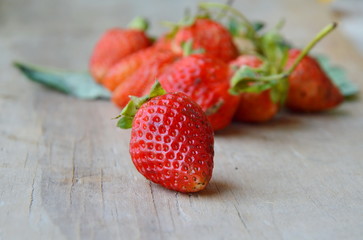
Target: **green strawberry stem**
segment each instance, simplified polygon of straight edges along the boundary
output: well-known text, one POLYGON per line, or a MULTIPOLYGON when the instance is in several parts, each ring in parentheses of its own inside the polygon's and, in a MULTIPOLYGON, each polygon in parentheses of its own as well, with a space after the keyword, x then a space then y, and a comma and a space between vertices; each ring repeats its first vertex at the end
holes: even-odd
POLYGON ((152 98, 166 94, 166 92, 162 87, 160 83, 156 80, 156 81, 152 87, 149 94, 145 96, 141 97, 130 96, 131 99, 121 112, 120 115, 117 116, 113 119, 119 119, 118 124, 117 122, 117 127, 124 129, 128 129, 132 127, 132 124, 134 117, 141 106, 152 98))
POLYGON ((228 11, 235 15, 236 16, 241 19, 241 21, 245 24, 243 24, 248 30, 250 37, 251 35, 254 40, 256 37, 256 33, 255 29, 253 25, 241 12, 234 8, 229 5, 224 4, 220 3, 212 2, 202 2, 204 3, 199 3, 199 8, 203 9, 218 8, 223 10, 224 11, 228 11))
POLYGON ((146 19, 139 16, 137 17, 136 17, 128 24, 128 28, 130 29, 134 29, 142 31, 146 31, 147 30, 149 26, 149 22, 146 19))
POLYGON ((247 27, 250 28, 251 31, 254 31, 253 25, 251 23, 241 12, 234 8, 229 5, 224 4, 220 3, 212 2, 206 2, 202 3, 198 3, 200 4, 198 6, 203 9, 208 9, 213 7, 215 8, 219 8, 223 10, 229 11, 237 16, 244 22, 245 22, 247 27))
POLYGON ((285 73, 287 76, 290 75, 300 62, 310 51, 316 44, 332 31, 336 28, 338 24, 335 22, 332 23, 328 25, 319 32, 314 38, 301 52, 292 65, 285 73))
POLYGON ((301 61, 320 40, 321 40, 337 27, 337 23, 331 23, 320 31, 308 45, 304 48, 288 70, 276 74, 272 74, 268 72, 261 72, 261 69, 256 69, 244 66, 238 69, 231 79, 231 89, 229 90, 231 94, 237 95, 243 92, 253 92, 257 93, 271 88, 277 91, 282 96, 279 98, 274 98, 282 103, 286 97, 287 94, 288 84, 287 78, 294 70, 301 61))

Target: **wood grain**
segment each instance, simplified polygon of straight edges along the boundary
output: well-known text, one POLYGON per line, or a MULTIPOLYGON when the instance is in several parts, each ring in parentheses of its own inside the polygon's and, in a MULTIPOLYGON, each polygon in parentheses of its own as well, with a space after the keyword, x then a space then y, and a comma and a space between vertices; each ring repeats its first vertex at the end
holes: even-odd
MULTIPOLYGON (((0 181, 0 239, 294 239, 363 239, 363 107, 361 101, 347 102, 337 109, 323 114, 305 115, 283 113, 273 122, 263 125, 250 125, 234 124, 216 135, 214 176, 208 188, 201 193, 188 195, 169 191, 145 180, 134 168, 128 154, 129 131, 118 130, 112 118, 120 111, 107 101, 82 101, 68 97, 27 81, 9 64, 14 60, 22 60, 38 64, 75 70, 86 69, 89 56, 94 43, 104 30, 115 25, 124 25, 135 15, 146 15, 155 23, 153 34, 160 34, 164 28, 156 26, 159 20, 178 20, 186 6, 194 6, 194 1, 99 1, 55 1, 37 0, 32 2, 3 0, 0 4, 0 181)), ((320 28, 334 19, 328 5, 312 1, 260 1, 236 1, 235 5, 253 19, 266 19, 271 26, 284 16, 287 21, 284 32, 299 46, 304 45, 320 28)), ((363 89, 361 75, 363 58, 339 30, 318 46, 316 51, 330 56, 334 62, 345 67, 351 79, 363 89)))

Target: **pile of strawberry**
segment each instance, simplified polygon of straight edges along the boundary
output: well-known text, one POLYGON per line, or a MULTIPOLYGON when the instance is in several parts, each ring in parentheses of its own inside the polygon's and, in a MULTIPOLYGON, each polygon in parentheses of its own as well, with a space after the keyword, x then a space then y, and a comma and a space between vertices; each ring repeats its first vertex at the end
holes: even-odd
POLYGON ((139 17, 126 29, 115 28, 108 31, 102 36, 95 48, 90 61, 90 72, 96 81, 112 91, 112 101, 122 109, 118 126, 122 128, 132 128, 130 147, 130 153, 137 170, 150 180, 167 188, 183 192, 195 192, 204 189, 212 176, 213 164, 213 132, 227 127, 232 120, 244 122, 265 122, 271 120, 282 107, 301 112, 320 112, 335 107, 343 101, 342 95, 313 57, 306 55, 316 43, 337 25, 329 25, 303 50, 291 48, 280 34, 278 26, 269 31, 261 33, 261 24, 250 23, 243 15, 231 7, 214 3, 205 3, 200 5, 198 13, 195 17, 188 16, 179 23, 171 25, 172 29, 160 38, 153 40, 146 33, 147 23, 139 17), (229 20, 227 28, 212 15, 216 8, 220 15, 229 15, 229 20))

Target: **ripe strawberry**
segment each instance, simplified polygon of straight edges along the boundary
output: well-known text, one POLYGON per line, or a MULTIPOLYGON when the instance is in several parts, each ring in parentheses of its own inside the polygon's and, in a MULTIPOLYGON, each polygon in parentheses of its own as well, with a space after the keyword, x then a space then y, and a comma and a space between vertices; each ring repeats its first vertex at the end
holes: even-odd
POLYGON ((162 36, 156 40, 153 46, 158 49, 171 50, 171 39, 169 38, 165 35, 162 36))
POLYGON ((103 77, 102 84, 111 91, 115 90, 117 86, 125 82, 125 80, 138 70, 139 67, 143 64, 157 51, 155 47, 147 47, 149 48, 142 49, 138 51, 123 58, 111 67, 109 71, 105 75, 105 77, 103 77))
MULTIPOLYGON (((258 93, 248 92, 242 92, 240 95, 240 102, 238 106, 237 110, 234 116, 234 119, 241 122, 248 122, 257 123, 266 122, 272 119, 276 114, 279 108, 278 104, 272 101, 270 94, 270 89, 258 93)), ((252 68, 256 68, 260 67, 263 63, 261 59, 255 56, 251 55, 244 55, 239 57, 230 63, 231 69, 238 68, 244 66, 248 66, 252 68)))
POLYGON ((197 18, 193 24, 189 26, 185 26, 178 29, 176 33, 171 42, 171 47, 176 53, 181 54, 183 51, 182 47, 183 43, 193 40, 193 49, 204 49, 206 54, 218 58, 223 61, 227 62, 232 60, 238 56, 238 51, 236 47, 233 42, 231 35, 225 27, 219 23, 210 19, 202 18, 197 18))
POLYGON ((122 108, 125 107, 129 100, 129 95, 140 97, 146 94, 151 88, 157 77, 161 74, 175 61, 180 57, 176 55, 173 52, 165 50, 159 50, 161 51, 156 51, 154 55, 147 61, 132 75, 126 79, 125 79, 123 83, 118 85, 114 91, 112 95, 112 101, 118 106, 122 108))
MULTIPOLYGON (((332 82, 322 69, 317 61, 311 57, 305 56, 289 77, 289 86, 288 95, 286 103, 287 107, 294 111, 307 112, 316 112, 330 109, 337 106, 343 101, 343 97, 339 90, 332 82)), ((291 49, 289 52, 286 68, 290 67, 301 51, 297 49, 291 49)))
POLYGON ((206 113, 214 129, 217 130, 224 128, 230 123, 237 106, 239 100, 239 96, 233 96, 229 94, 228 90, 230 86, 229 81, 230 74, 228 65, 218 59, 209 56, 197 54, 193 54, 182 59, 177 62, 164 74, 160 76, 159 80, 164 89, 169 92, 182 92, 186 94, 199 104, 206 113))
POLYGON ((122 113, 123 117, 119 122, 118 126, 124 128, 129 128, 132 119, 132 127, 130 145, 130 154, 133 162, 138 171, 149 180, 166 188, 181 192, 196 192, 202 190, 206 187, 212 176, 214 151, 213 147, 214 143, 213 130, 206 116, 200 106, 194 102, 188 97, 181 93, 169 93, 161 92, 163 95, 152 98, 148 97, 134 101, 125 108, 122 113))
POLYGON ((114 28, 107 31, 101 38, 96 45, 92 54, 89 67, 92 75, 97 82, 102 83, 103 77, 112 66, 118 61, 124 57, 141 49, 145 48, 152 43, 146 35, 144 31, 139 30, 135 29, 126 29, 114 28))

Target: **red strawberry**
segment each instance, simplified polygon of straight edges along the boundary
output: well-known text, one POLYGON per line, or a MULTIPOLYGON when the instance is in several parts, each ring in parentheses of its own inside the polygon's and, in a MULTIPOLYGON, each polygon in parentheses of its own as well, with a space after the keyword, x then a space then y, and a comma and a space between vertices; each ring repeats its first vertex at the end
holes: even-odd
POLYGON ((146 94, 151 88, 153 84, 159 75, 163 73, 172 63, 178 59, 178 56, 173 53, 173 52, 165 50, 158 51, 147 61, 131 76, 124 80, 124 83, 118 85, 118 86, 113 93, 112 97, 112 101, 118 106, 122 108, 125 107, 129 100, 129 95, 140 97, 146 94))
POLYGON ((169 38, 165 35, 161 36, 160 38, 156 40, 154 44, 155 48, 160 49, 172 50, 171 49, 171 39, 169 38))
POLYGON ((206 113, 215 131, 224 128, 230 123, 237 106, 240 97, 230 95, 228 91, 229 87, 229 76, 230 78, 229 66, 225 63, 215 58, 204 55, 195 54, 183 58, 177 62, 166 72, 160 76, 159 80, 164 89, 169 92, 183 92, 200 105, 206 113))
POLYGON ((219 23, 210 19, 203 19, 199 18, 190 26, 185 26, 180 28, 175 35, 171 43, 171 47, 176 53, 181 54, 183 51, 182 47, 183 43, 193 40, 193 49, 199 49, 201 48, 205 50, 205 53, 221 60, 227 62, 232 60, 238 56, 238 51, 236 47, 233 42, 231 35, 225 27, 219 23))
MULTIPOLYGON (((241 99, 238 107, 234 117, 237 121, 246 122, 250 122, 259 123, 268 121, 272 119, 276 114, 279 108, 278 104, 273 102, 270 95, 270 90, 266 90, 259 93, 254 93, 244 92, 240 94, 241 99)), ((230 63, 231 68, 239 68, 243 66, 248 66, 252 68, 256 68, 260 67, 263 63, 261 59, 255 56, 251 55, 244 55, 239 57, 230 63)))
MULTIPOLYGON (((286 104, 291 110, 303 112, 316 112, 330 109, 337 106, 343 101, 343 97, 339 90, 332 82, 322 69, 317 61, 311 57, 305 56, 289 77, 289 89, 286 104)), ((290 67, 301 51, 297 49, 290 49, 289 54, 288 61, 286 65, 286 68, 290 67)))
POLYGON ((200 106, 194 102, 188 97, 181 93, 170 93, 159 96, 150 99, 146 97, 146 103, 141 102, 142 105, 135 107, 136 101, 128 105, 122 113, 124 117, 119 121, 118 126, 125 128, 130 127, 130 119, 133 118, 130 145, 130 154, 133 162, 138 171, 149 180, 166 188, 181 192, 196 192, 202 190, 206 187, 212 176, 214 151, 213 148, 214 143, 213 130, 206 116, 200 106))
POLYGON ((157 51, 155 47, 149 47, 138 51, 123 58, 114 65, 110 69, 102 80, 102 84, 107 88, 112 91, 119 85, 125 82, 125 80, 138 70, 139 67, 143 64, 157 51))
POLYGON ((124 57, 141 49, 145 48, 150 45, 151 42, 146 35, 144 31, 133 29, 126 29, 114 28, 107 31, 101 38, 96 45, 92 54, 89 67, 92 75, 97 82, 102 82, 103 77, 112 66, 117 62, 124 57))

